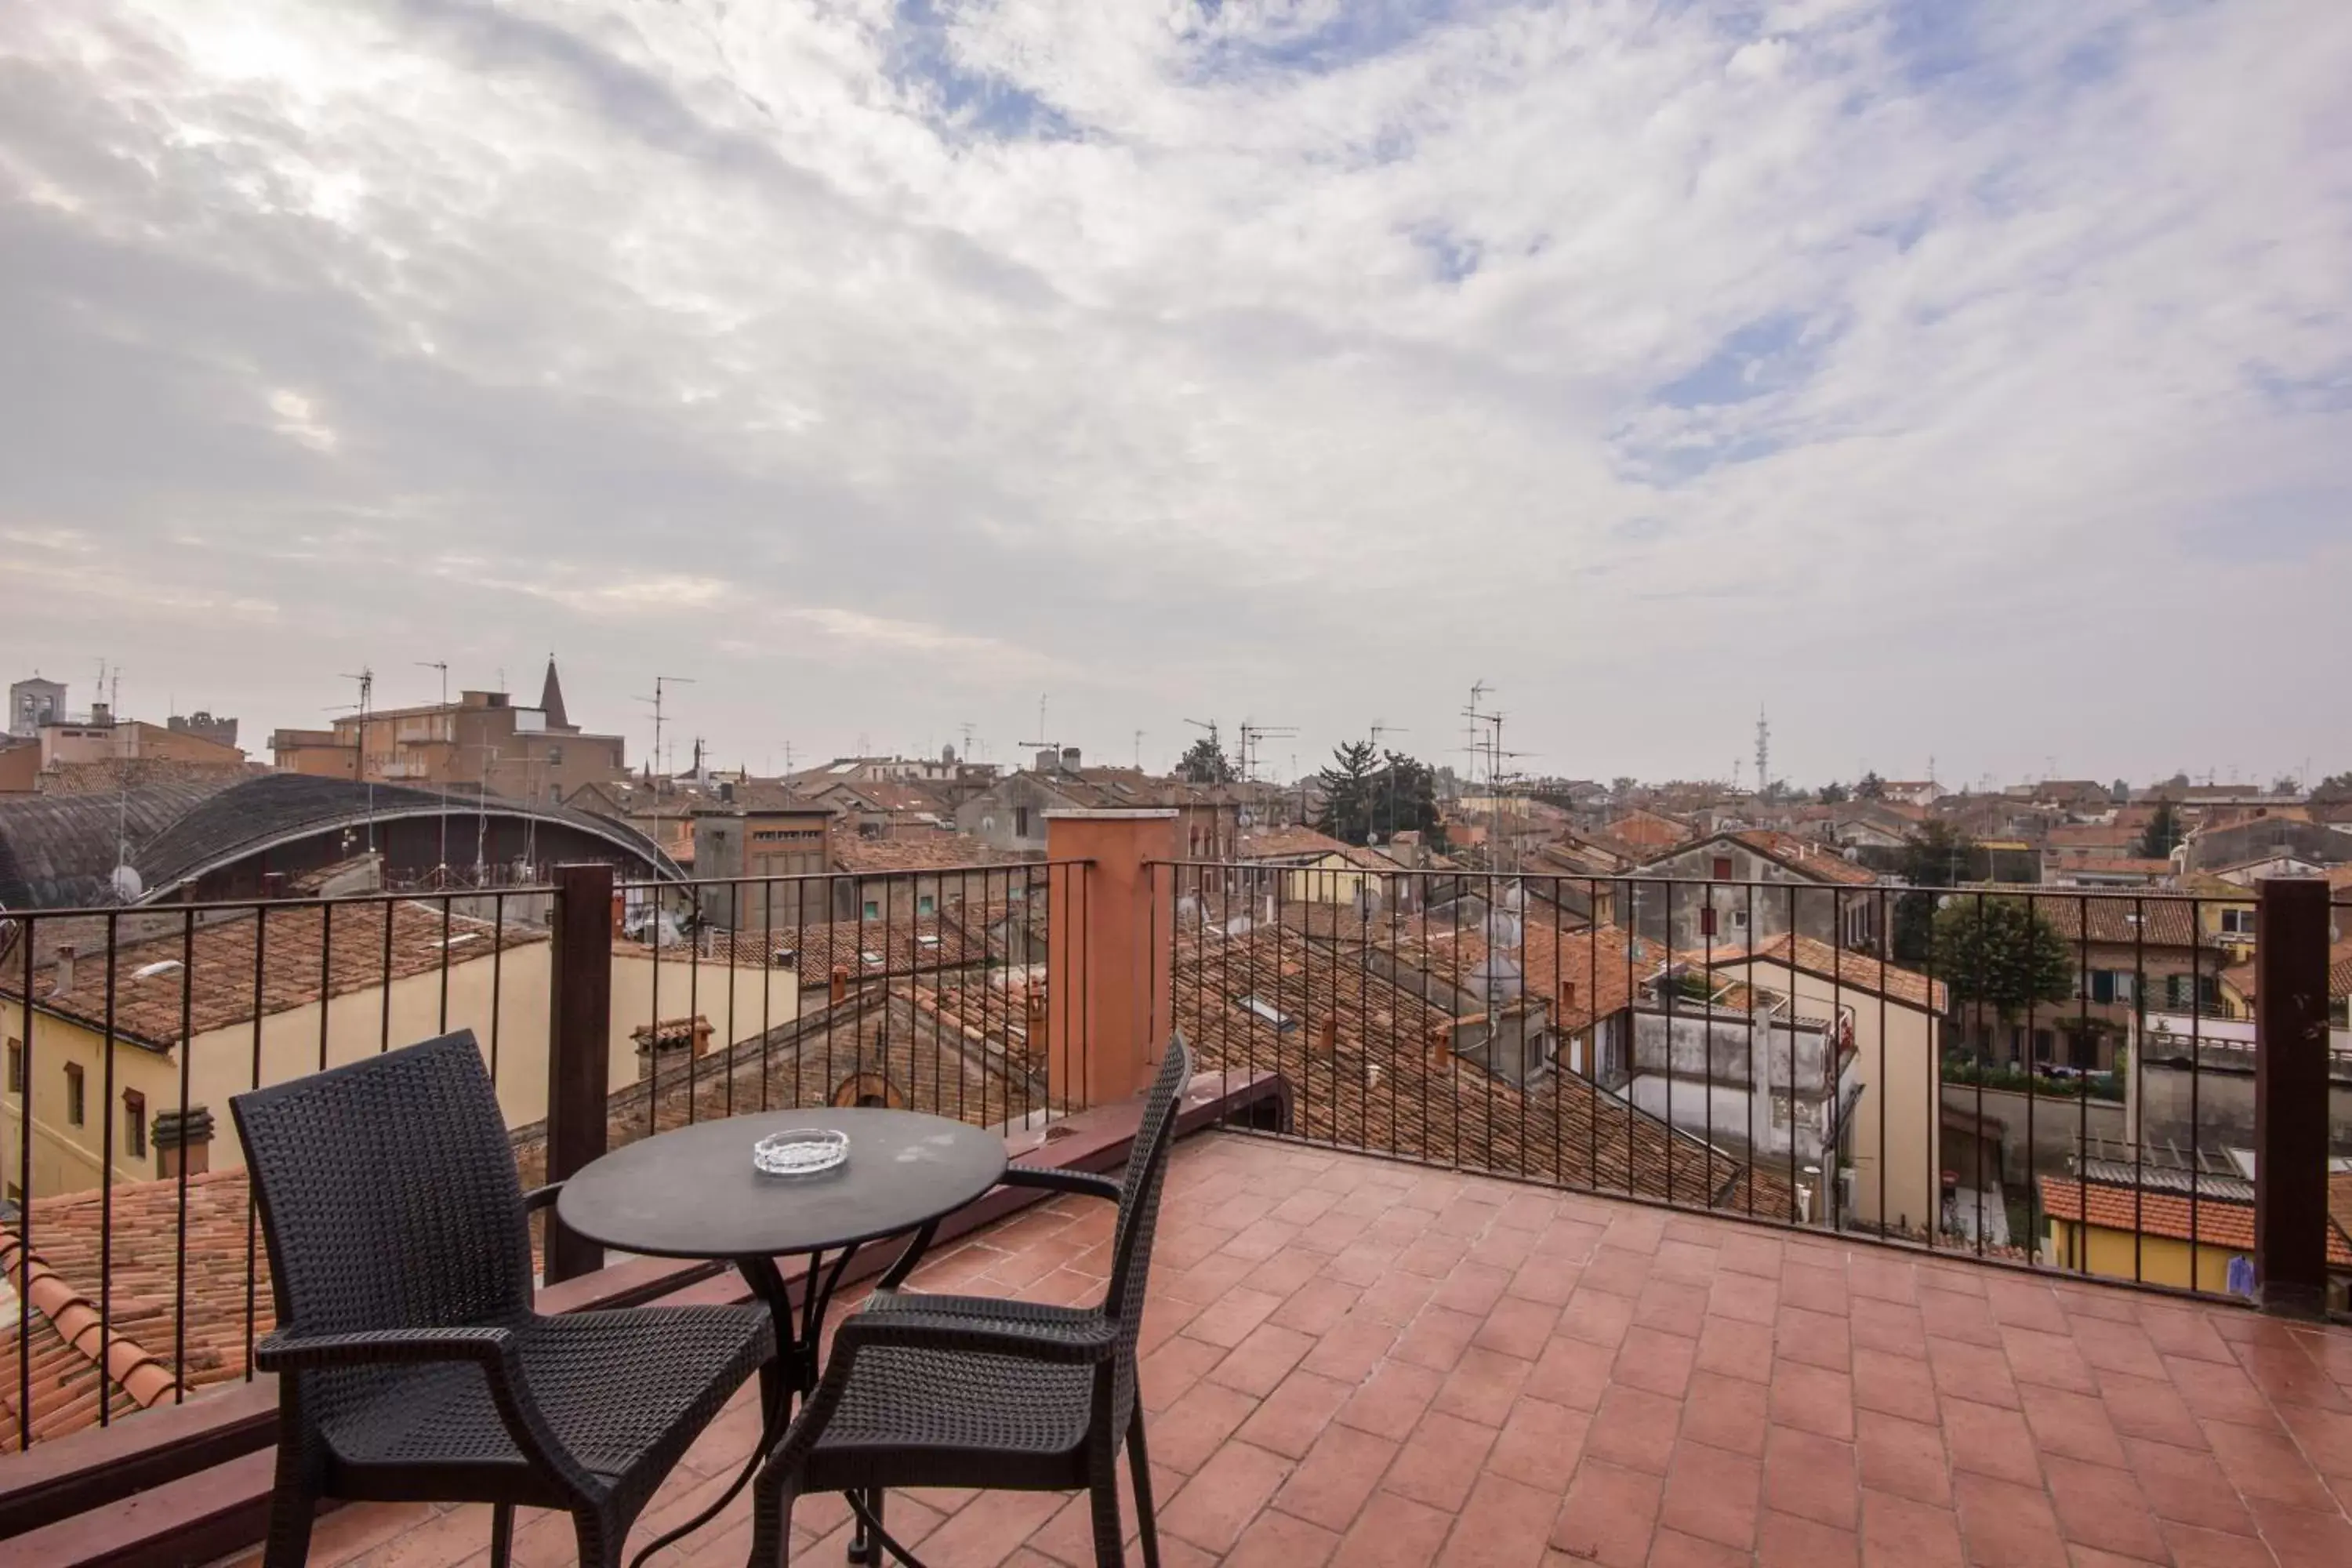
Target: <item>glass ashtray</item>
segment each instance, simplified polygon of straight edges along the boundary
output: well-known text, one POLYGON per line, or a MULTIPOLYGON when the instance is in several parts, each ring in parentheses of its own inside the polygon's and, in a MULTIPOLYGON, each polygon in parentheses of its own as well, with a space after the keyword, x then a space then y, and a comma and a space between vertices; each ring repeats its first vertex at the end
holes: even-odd
POLYGON ((810 1174, 832 1169, 846 1161, 848 1136, 840 1131, 814 1128, 789 1129, 764 1136, 753 1145, 752 1157, 756 1168, 763 1173, 783 1176, 810 1174))

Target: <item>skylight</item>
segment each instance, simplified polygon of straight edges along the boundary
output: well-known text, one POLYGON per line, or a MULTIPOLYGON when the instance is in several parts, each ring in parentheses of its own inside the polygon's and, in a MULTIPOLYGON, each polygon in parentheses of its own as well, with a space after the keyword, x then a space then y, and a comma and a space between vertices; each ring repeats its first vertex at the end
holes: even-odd
POLYGON ((1262 1020, 1270 1024, 1278 1031, 1288 1031, 1296 1026, 1296 1020, 1273 1005, 1254 994, 1239 998, 1237 1005, 1262 1020))

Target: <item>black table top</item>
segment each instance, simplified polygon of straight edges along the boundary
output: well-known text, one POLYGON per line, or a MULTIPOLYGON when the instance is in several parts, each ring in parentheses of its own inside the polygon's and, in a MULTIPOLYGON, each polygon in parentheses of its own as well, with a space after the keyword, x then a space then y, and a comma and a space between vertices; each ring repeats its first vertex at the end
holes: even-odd
POLYGON ((809 1252, 902 1233, 955 1210, 988 1192, 1001 1178, 1007 1161, 998 1134, 946 1118, 882 1109, 803 1109, 723 1118, 644 1139, 594 1160, 567 1181, 556 1203, 561 1220, 583 1237, 623 1251, 649 1256, 723 1259, 809 1252), (849 1137, 847 1158, 833 1170, 810 1175, 777 1176, 759 1173, 751 1161, 752 1144, 770 1132, 805 1127, 837 1129, 849 1137))

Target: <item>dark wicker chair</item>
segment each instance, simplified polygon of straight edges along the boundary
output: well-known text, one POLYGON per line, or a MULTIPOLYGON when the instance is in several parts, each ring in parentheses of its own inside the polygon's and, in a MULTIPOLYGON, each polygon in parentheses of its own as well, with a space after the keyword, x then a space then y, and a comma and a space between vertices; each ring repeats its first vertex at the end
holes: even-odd
POLYGON ((824 1377, 756 1479, 751 1568, 785 1563, 792 1504, 806 1492, 847 1491, 882 1549, 911 1564, 917 1560, 884 1531, 883 1489, 916 1487, 1090 1491, 1097 1563, 1123 1561, 1115 1466, 1122 1441, 1129 1448, 1145 1563, 1157 1568, 1159 1558, 1142 1414, 1137 1393, 1136 1348, 1154 1229, 1181 1092, 1192 1073, 1192 1056, 1180 1036, 1168 1048, 1145 1108, 1122 1183, 1086 1173, 1011 1166, 1004 1184, 1109 1198, 1119 1205, 1108 1292, 1099 1307, 1066 1308, 994 1299, 881 1291, 839 1328, 824 1377))
POLYGON ((278 1329, 256 1345, 256 1366, 280 1373, 280 1434, 265 1568, 295 1568, 304 1562, 319 1499, 491 1502, 492 1560, 505 1568, 517 1505, 567 1510, 573 1517, 583 1568, 618 1565, 627 1531, 667 1472, 740 1384, 773 1352, 773 1331, 764 1307, 631 1310, 537 1316, 528 1213, 553 1197, 553 1186, 524 1195, 498 1102, 469 1030, 232 1099, 268 1247, 278 1329))

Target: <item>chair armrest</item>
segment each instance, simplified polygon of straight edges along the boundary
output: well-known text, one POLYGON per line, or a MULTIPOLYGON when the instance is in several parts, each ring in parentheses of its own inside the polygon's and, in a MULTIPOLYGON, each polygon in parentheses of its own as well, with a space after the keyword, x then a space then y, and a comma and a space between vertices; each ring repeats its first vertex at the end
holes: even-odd
POLYGON ((562 1193, 564 1183, 558 1181, 530 1190, 523 1195, 523 1205, 526 1214, 552 1205, 562 1193))
POLYGON ((1098 1318, 1060 1321, 1046 1320, 982 1320, 961 1314, 929 1312, 908 1302, 881 1312, 863 1311, 844 1321, 836 1335, 835 1356, 845 1372, 857 1354, 866 1349, 904 1349, 992 1355, 1058 1364, 1096 1364, 1110 1360, 1118 1347, 1118 1325, 1098 1318))
POLYGON ((1002 1183, 1008 1186, 1037 1188, 1063 1193, 1103 1198, 1117 1204, 1122 1196, 1122 1185, 1104 1176, 1082 1172, 1014 1164, 1007 1167, 1002 1183))
POLYGON ((332 1334, 306 1334, 280 1330, 265 1336, 254 1348, 255 1367, 265 1372, 294 1372, 365 1365, 406 1365, 461 1362, 501 1367, 509 1353, 512 1331, 496 1326, 391 1329, 332 1334))
POLYGON ((562 1445, 523 1377, 514 1330, 502 1325, 389 1329, 333 1334, 307 1334, 279 1329, 262 1339, 255 1346, 255 1367, 270 1372, 306 1372, 353 1367, 469 1363, 479 1367, 503 1426, 520 1451, 535 1465, 562 1479, 572 1489, 584 1494, 593 1487, 593 1479, 562 1445))

